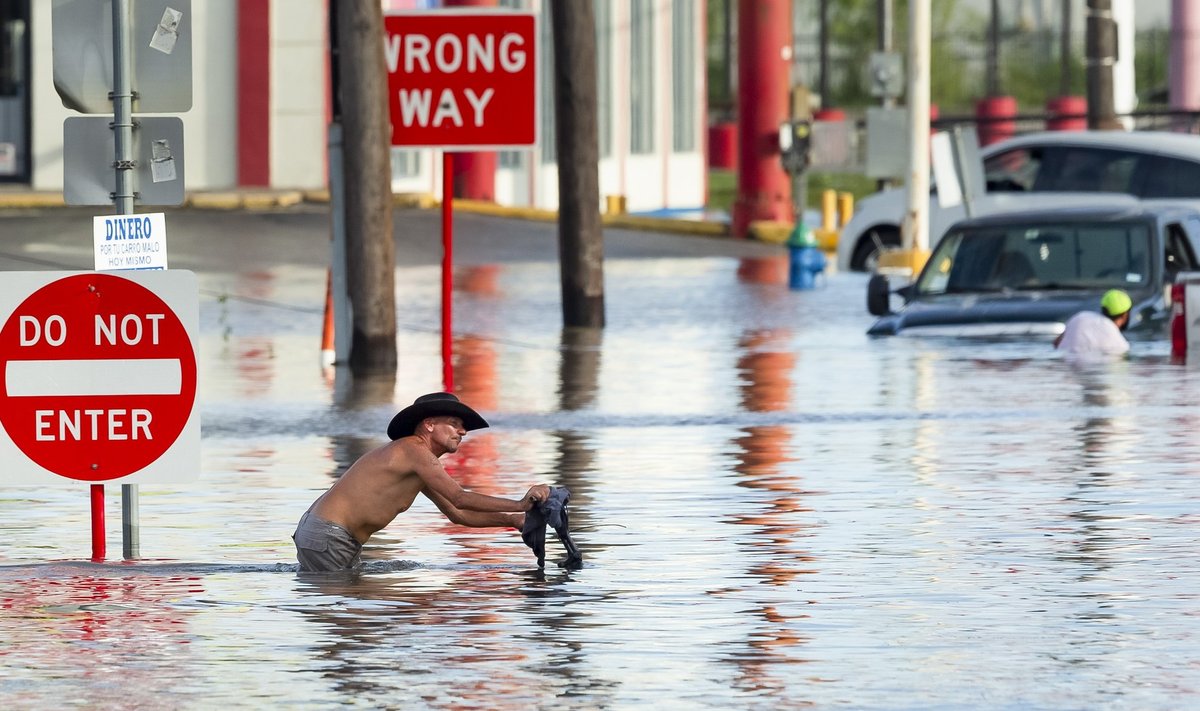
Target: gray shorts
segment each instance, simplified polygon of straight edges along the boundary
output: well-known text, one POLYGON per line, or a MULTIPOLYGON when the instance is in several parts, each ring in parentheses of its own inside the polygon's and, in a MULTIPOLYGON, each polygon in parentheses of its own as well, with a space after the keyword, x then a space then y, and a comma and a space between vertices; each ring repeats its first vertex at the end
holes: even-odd
POLYGON ((325 572, 353 570, 362 566, 360 555, 362 546, 346 528, 318 517, 309 510, 302 516, 292 537, 295 543, 300 570, 306 572, 325 572))

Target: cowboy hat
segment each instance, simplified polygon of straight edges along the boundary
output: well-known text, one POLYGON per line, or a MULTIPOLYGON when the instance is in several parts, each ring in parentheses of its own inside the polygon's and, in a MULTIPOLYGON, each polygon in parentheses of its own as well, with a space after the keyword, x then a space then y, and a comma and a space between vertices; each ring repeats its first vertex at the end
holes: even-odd
POLYGON ((481 416, 451 393, 438 392, 423 395, 415 399, 413 404, 399 411, 392 419, 387 430, 388 437, 393 440, 413 434, 418 424, 427 418, 438 416, 454 416, 462 419, 464 428, 468 431, 481 428, 488 427, 488 423, 481 416))

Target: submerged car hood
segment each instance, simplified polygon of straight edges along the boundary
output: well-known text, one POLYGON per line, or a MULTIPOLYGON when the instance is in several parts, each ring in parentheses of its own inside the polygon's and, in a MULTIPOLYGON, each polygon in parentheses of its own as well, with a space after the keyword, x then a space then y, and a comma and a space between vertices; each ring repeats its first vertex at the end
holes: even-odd
POLYGON ((919 333, 985 336, 1001 336, 1057 333, 1071 316, 1083 310, 1096 310, 1102 291, 1011 291, 991 293, 972 293, 923 296, 910 302, 898 312, 881 317, 868 330, 868 335, 895 335, 905 331, 915 335, 919 333))

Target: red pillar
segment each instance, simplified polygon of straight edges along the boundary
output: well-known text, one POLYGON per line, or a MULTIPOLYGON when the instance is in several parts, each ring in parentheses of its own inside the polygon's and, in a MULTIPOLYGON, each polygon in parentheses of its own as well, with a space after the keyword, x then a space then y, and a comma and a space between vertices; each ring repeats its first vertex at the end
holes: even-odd
POLYGON ((1063 96, 1052 99, 1047 102, 1047 112, 1049 116, 1046 123, 1047 130, 1087 130, 1087 102, 1086 97, 1078 96, 1063 96))
POLYGON ((738 0, 738 160, 737 193, 732 216, 732 229, 735 236, 745 236, 751 222, 758 220, 793 221, 790 181, 782 166, 779 149, 779 127, 788 119, 789 69, 792 24, 790 0, 738 0))
POLYGON ((270 186, 270 180, 270 0, 239 0, 237 8, 237 181, 239 186, 270 186))
POLYGON ((737 124, 733 122, 720 122, 709 127, 709 166, 713 168, 732 170, 737 170, 737 139, 736 135, 737 124))
MULTIPOLYGON (((495 176, 497 165, 497 153, 493 152, 454 152, 453 157, 454 183, 453 188, 453 197, 489 201, 495 201, 495 176)), ((445 0, 445 7, 467 7, 490 8, 497 6, 497 0, 445 0)), ((549 22, 549 17, 544 12, 541 22, 549 22)), ((538 51, 552 51, 552 48, 546 47, 538 51)))
POLYGON ((977 125, 977 131, 980 147, 1013 137, 1016 128, 1015 119, 1017 112, 1017 103, 1015 98, 1010 96, 993 96, 978 101, 976 107, 976 115, 978 119, 983 119, 977 125))

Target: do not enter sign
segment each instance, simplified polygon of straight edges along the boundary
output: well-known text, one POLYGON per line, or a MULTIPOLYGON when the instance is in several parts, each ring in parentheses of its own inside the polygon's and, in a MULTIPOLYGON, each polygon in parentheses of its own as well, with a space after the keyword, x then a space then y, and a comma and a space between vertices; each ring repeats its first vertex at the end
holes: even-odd
POLYGON ((198 471, 199 422, 193 415, 197 381, 197 366, 193 339, 198 312, 195 275, 185 271, 111 273, 6 273, 0 304, 15 303, 0 325, 0 368, 4 376, 0 396, 0 422, 8 441, 0 441, 0 461, 6 461, 1 481, 38 482, 47 480, 47 473, 82 482, 168 482, 194 479, 198 471))

